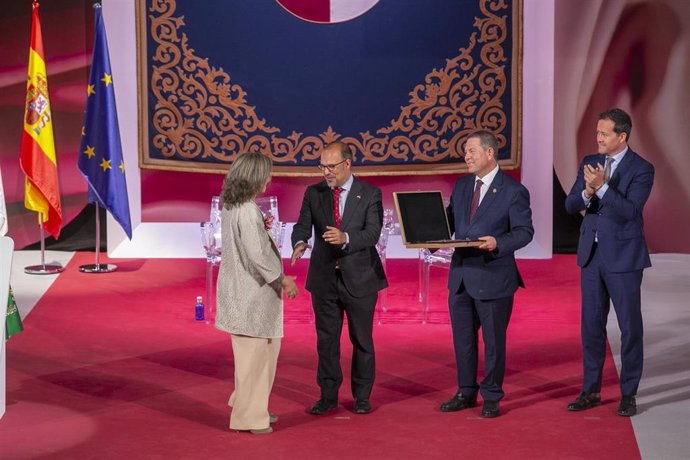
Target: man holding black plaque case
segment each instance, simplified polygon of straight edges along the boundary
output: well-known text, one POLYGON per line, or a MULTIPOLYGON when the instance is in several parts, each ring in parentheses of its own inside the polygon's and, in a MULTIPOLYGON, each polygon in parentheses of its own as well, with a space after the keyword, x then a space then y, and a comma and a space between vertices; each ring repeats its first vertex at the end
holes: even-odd
POLYGON ((448 282, 450 315, 457 369, 458 389, 455 395, 440 406, 441 412, 452 412, 476 406, 478 391, 483 399, 482 418, 492 418, 499 415, 499 401, 505 396, 502 387, 505 372, 506 332, 512 310, 514 294, 518 287, 524 285, 516 265, 514 253, 532 240, 533 234, 529 192, 525 187, 502 172, 497 164, 498 141, 492 133, 482 130, 469 135, 465 145, 465 161, 471 174, 457 179, 447 211, 448 220, 455 239, 478 239, 484 241, 479 247, 456 248, 452 258, 448 282), (478 332, 481 327, 484 342, 485 374, 481 384, 477 385, 478 351, 478 332))

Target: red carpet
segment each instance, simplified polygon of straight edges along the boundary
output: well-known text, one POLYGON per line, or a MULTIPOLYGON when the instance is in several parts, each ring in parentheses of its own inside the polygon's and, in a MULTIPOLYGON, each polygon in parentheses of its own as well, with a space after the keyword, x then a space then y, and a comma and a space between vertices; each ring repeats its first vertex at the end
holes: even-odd
MULTIPOLYGON (((452 458, 495 459, 640 458, 630 420, 615 416, 619 384, 611 358, 606 364, 602 406, 583 413, 568 413, 564 406, 579 393, 581 370, 578 273, 572 256, 557 256, 552 260, 519 262, 528 287, 518 293, 509 331, 507 373, 501 417, 491 420, 480 419, 478 408, 451 414, 440 413, 437 406, 455 391, 455 370, 446 307, 446 270, 433 269, 431 324, 421 325, 421 307, 417 300, 417 260, 388 260, 391 285, 384 324, 374 328, 377 347, 377 380, 372 397, 374 413, 363 416, 352 415, 348 379, 341 390, 341 407, 327 417, 312 417, 305 410, 317 397, 315 339, 307 296, 286 304, 286 330, 271 407, 280 417, 272 435, 258 436, 228 430, 229 409, 226 403, 232 388, 232 366, 229 336, 193 319, 194 298, 204 290, 204 266, 201 260, 115 260, 121 269, 113 274, 93 275, 79 273, 76 266, 92 262, 93 253, 78 254, 25 321, 25 331, 8 342, 8 408, 0 424, 0 456, 4 459, 44 458, 61 459, 186 458, 452 458)), ((348 371, 350 348, 345 338, 343 368, 348 371)), ((303 285, 306 260, 294 272, 303 285)))

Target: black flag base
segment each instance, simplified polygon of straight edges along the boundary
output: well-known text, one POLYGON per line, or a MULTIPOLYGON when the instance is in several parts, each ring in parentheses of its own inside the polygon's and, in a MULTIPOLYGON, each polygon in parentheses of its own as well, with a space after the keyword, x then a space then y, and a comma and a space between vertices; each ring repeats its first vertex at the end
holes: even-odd
POLYGON ((58 264, 44 264, 40 265, 28 266, 23 269, 26 274, 34 274, 45 275, 56 274, 64 271, 64 267, 58 264))
POLYGON ((108 273, 113 272, 117 270, 117 265, 111 264, 88 264, 79 266, 79 271, 85 273, 108 273))

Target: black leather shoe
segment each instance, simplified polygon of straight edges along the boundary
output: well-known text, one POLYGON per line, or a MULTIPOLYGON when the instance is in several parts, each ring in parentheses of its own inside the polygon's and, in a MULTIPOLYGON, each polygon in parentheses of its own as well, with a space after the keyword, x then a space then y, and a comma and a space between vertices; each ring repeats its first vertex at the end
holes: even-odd
POLYGON ((354 410, 353 410, 355 414, 367 414, 371 412, 372 408, 368 400, 360 399, 356 399, 355 402, 354 406, 354 410))
POLYGON ((580 411, 595 407, 601 404, 601 399, 599 394, 593 393, 587 393, 583 392, 578 396, 576 400, 567 405, 567 410, 572 411, 580 411))
POLYGON ((499 403, 498 401, 484 401, 481 414, 481 417, 486 418, 494 418, 498 416, 500 412, 499 403))
POLYGON ((621 400, 620 404, 617 410, 617 414, 620 416, 629 417, 636 415, 637 411, 636 404, 636 400, 634 396, 623 396, 621 400))
POLYGON ((329 412, 333 410, 337 407, 337 400, 333 400, 321 398, 310 408, 310 413, 313 415, 324 415, 329 412))
POLYGON ((472 396, 465 396, 460 393, 457 393, 450 399, 446 401, 440 405, 440 411, 445 412, 453 412, 458 411, 464 409, 475 407, 477 398, 476 394, 472 396))

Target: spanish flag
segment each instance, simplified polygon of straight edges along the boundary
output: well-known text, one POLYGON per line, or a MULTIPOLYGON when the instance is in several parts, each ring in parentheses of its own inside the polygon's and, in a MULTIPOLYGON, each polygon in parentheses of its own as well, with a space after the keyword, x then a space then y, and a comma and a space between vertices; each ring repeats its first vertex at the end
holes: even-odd
POLYGON ((41 30, 38 13, 39 4, 33 1, 31 40, 29 58, 26 104, 21 146, 20 164, 25 176, 25 208, 41 213, 44 229, 57 239, 60 233, 62 217, 53 133, 51 110, 49 98, 41 30))

